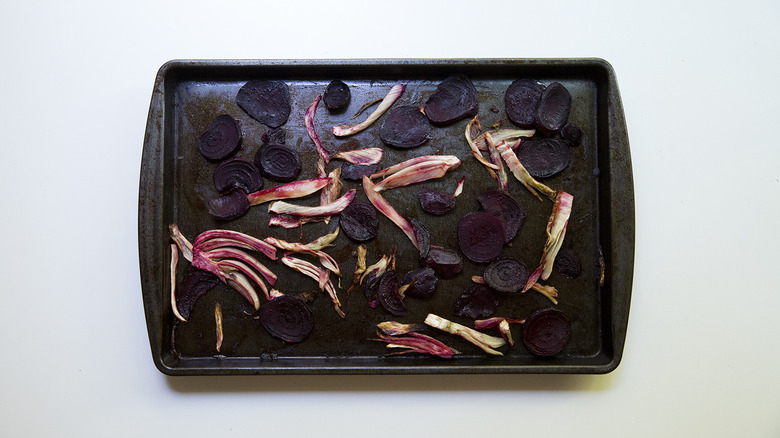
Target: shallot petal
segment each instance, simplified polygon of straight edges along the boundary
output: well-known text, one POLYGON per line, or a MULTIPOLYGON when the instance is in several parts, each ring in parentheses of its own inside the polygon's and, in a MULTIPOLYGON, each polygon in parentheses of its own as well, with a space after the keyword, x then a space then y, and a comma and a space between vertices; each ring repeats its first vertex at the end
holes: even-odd
POLYGON ((383 114, 391 107, 404 91, 406 85, 398 84, 393 86, 377 108, 370 114, 366 120, 360 123, 352 125, 341 125, 333 127, 333 134, 338 137, 348 136, 359 132, 365 129, 378 119, 383 114))

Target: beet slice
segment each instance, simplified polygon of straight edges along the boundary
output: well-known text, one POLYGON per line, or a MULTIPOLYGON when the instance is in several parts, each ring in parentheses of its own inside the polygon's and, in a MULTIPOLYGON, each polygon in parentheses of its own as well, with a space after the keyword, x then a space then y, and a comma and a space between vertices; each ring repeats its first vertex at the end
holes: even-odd
POLYGON ((249 210, 250 206, 246 193, 241 189, 234 189, 227 193, 209 200, 207 207, 210 214, 215 217, 222 220, 231 220, 236 219, 242 216, 249 210))
POLYGON ((221 160, 231 155, 237 151, 240 146, 242 138, 240 126, 236 120, 229 115, 220 115, 211 122, 204 133, 199 137, 198 144, 198 148, 201 154, 206 158, 210 160, 221 160))
POLYGON ((340 226, 345 235, 352 240, 358 242, 365 242, 376 237, 378 233, 379 222, 377 212, 373 205, 367 202, 357 200, 353 200, 340 214, 340 226))
POLYGON ((461 258, 455 250, 435 245, 430 245, 429 251, 423 262, 424 266, 432 268, 438 277, 443 279, 447 279, 457 276, 463 269, 463 263, 461 258))
POLYGON ((544 135, 552 135, 558 132, 567 122, 571 106, 571 96, 567 89, 561 84, 557 82, 553 82, 546 87, 541 96, 537 110, 534 116, 534 125, 539 132, 544 135))
POLYGON ((233 158, 219 164, 215 169, 213 178, 215 187, 219 192, 226 192, 236 188, 242 190, 247 193, 251 193, 260 190, 263 185, 263 178, 258 168, 253 163, 243 159, 237 158, 233 158))
POLYGON ((453 315, 478 319, 489 317, 496 311, 499 301, 497 295, 487 286, 479 284, 473 284, 467 288, 461 296, 456 301, 453 306, 453 315))
POLYGON ((422 208, 425 212, 435 215, 442 215, 452 210, 455 206, 456 202, 456 198, 446 192, 426 187, 422 187, 418 193, 418 198, 422 208))
POLYGON ((379 302, 386 311, 396 316, 406 316, 406 308, 402 298, 398 291, 399 288, 398 283, 397 274, 395 270, 387 270, 380 280, 377 291, 377 298, 379 302))
POLYGON ((271 300, 263 305, 259 310, 259 320, 267 331, 273 336, 288 342, 299 342, 307 338, 313 329, 314 322, 313 313, 301 298, 289 295, 282 295, 271 300))
POLYGON ((429 97, 424 106, 424 113, 433 124, 444 125, 449 124, 467 117, 473 117, 478 113, 479 103, 476 89, 467 75, 463 74, 453 74, 446 78, 440 83, 434 93, 429 97))
POLYGON ((370 271, 362 281, 362 289, 365 297, 371 302, 375 301, 377 295, 379 283, 382 277, 383 276, 377 275, 377 271, 370 271))
POLYGON ((499 292, 513 294, 521 290, 525 285, 528 279, 529 273, 527 268, 523 263, 518 260, 510 258, 502 258, 494 261, 485 269, 483 277, 488 286, 499 292))
POLYGON ((278 182, 290 182, 296 179, 300 173, 301 169, 301 163, 297 153, 292 149, 284 145, 276 144, 267 144, 259 149, 254 158, 254 163, 260 170, 263 176, 278 182))
POLYGON ((291 109, 289 88, 285 82, 276 80, 250 80, 237 92, 236 103, 248 114, 261 123, 273 128, 283 125, 288 119, 291 109))
POLYGON ((211 289, 221 282, 216 275, 199 269, 195 269, 188 274, 183 281, 182 285, 177 289, 176 298, 176 303, 178 311, 183 318, 188 319, 191 312, 199 298, 207 293, 211 289))
POLYGON ((466 257, 470 260, 477 263, 482 263, 489 262, 499 256, 504 245, 505 241, 505 236, 502 223, 497 217, 485 212, 477 211, 468 214, 459 221, 458 228, 458 243, 461 250, 466 257))
POLYGON ((574 147, 580 145, 582 141, 583 133, 580 127, 572 123, 567 123, 560 131, 561 138, 569 144, 567 145, 574 147))
POLYGON ((516 235, 519 229, 522 225, 527 215, 526 209, 507 192, 503 190, 496 189, 484 192, 479 195, 477 199, 482 210, 497 217, 501 221, 504 232, 505 243, 509 243, 516 235))
POLYGON ((359 165, 348 162, 344 162, 341 167, 341 177, 346 180, 355 181, 362 181, 363 176, 369 176, 376 172, 378 168, 378 165, 359 165))
POLYGON ((430 298, 436 291, 438 282, 438 278, 431 267, 422 267, 407 272, 404 276, 402 282, 404 284, 411 284, 406 290, 405 295, 417 298, 430 298))
POLYGON ((563 313, 555 309, 550 308, 538 310, 528 317, 523 325, 523 330, 522 339, 525 346, 532 354, 539 356, 552 356, 558 354, 565 346, 569 341, 571 330, 571 326, 569 321, 563 313))
POLYGON ((568 166, 570 161, 570 152, 569 147, 566 142, 557 138, 541 138, 527 141, 522 143, 517 154, 518 158, 530 175, 536 178, 545 178, 553 176, 560 172, 568 166))
POLYGON ((505 104, 507 116, 512 123, 522 128, 534 128, 534 117, 544 89, 542 85, 534 81, 527 79, 519 79, 511 83, 505 94, 505 104))
POLYGON ((385 117, 379 131, 380 139, 385 143, 396 147, 405 149, 420 146, 428 140, 431 132, 431 125, 426 117, 417 106, 399 106, 389 111, 385 117))
POLYGON ((412 226, 419 250, 419 257, 423 259, 427 257, 430 249, 430 233, 426 226, 421 222, 415 218, 410 218, 409 221, 412 226))
POLYGON ((267 129, 261 136, 261 140, 264 145, 269 143, 274 144, 285 144, 286 138, 286 131, 284 128, 279 127, 267 129))
POLYGON ((572 249, 561 249, 558 253, 555 259, 554 263, 559 273, 565 277, 575 279, 579 277, 582 271, 582 267, 581 260, 577 252, 572 249))
POLYGON ((347 107, 351 97, 351 93, 349 87, 343 82, 339 80, 332 80, 326 88, 323 97, 323 102, 327 109, 332 111, 341 110, 347 107))

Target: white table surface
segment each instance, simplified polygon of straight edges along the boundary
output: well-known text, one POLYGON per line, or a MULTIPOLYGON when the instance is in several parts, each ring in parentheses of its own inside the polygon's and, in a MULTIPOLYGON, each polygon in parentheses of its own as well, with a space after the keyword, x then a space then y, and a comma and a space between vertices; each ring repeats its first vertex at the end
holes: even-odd
POLYGON ((778 140, 780 56, 780 5, 777 1, 533 2, 398 1, 390 5, 368 2, 196 2, 0 1, 0 123, 3 250, 0 254, 0 436, 148 436, 298 436, 639 436, 780 437, 780 338, 778 334, 780 249, 780 145, 778 140), (136 233, 139 166, 148 107, 156 71, 167 60, 178 58, 372 58, 452 58, 601 57, 611 62, 617 74, 629 129, 636 193, 636 264, 629 328, 623 361, 615 372, 600 376, 291 376, 166 378, 152 364, 141 299, 136 233))

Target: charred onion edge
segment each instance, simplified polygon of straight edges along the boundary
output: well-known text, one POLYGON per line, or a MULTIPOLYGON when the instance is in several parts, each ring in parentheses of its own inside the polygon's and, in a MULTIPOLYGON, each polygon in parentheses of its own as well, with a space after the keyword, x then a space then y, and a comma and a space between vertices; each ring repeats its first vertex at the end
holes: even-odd
POLYGON ((325 187, 331 180, 326 177, 296 181, 266 189, 251 193, 246 196, 251 206, 262 204, 266 202, 284 199, 297 198, 309 195, 325 187))
POLYGON ((293 216, 312 217, 316 217, 331 216, 339 213, 350 204, 354 198, 356 193, 356 189, 351 189, 343 196, 329 204, 313 207, 301 206, 281 201, 274 201, 269 207, 269 212, 280 214, 285 214, 293 216))
POLYGON ((330 153, 322 144, 314 126, 314 117, 317 108, 322 96, 318 95, 313 102, 307 109, 305 112, 304 119, 306 129, 309 136, 315 144, 315 145, 320 156, 327 165, 330 159, 330 153))
POLYGON ((359 132, 365 129, 374 122, 393 105, 403 92, 405 88, 405 84, 397 84, 392 87, 387 94, 378 107, 369 115, 367 119, 360 123, 352 125, 341 125, 333 127, 333 134, 338 137, 348 136, 359 132))
POLYGON ((369 200, 374 206, 401 229, 411 241, 417 250, 419 251, 419 245, 413 228, 410 222, 401 216, 375 189, 374 185, 367 176, 363 175, 363 184, 364 190, 369 200))

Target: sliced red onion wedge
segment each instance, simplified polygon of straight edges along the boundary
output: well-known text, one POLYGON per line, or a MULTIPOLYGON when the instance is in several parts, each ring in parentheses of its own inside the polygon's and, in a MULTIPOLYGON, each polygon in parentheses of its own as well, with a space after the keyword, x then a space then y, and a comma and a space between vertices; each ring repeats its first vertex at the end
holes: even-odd
POLYGON ((391 336, 381 333, 376 334, 380 337, 375 340, 387 343, 387 348, 406 348, 407 350, 399 353, 401 354, 410 353, 425 353, 448 359, 452 358, 456 352, 445 344, 429 336, 418 333, 411 332, 406 336, 401 337, 395 336, 391 336))
MULTIPOLYGON (((327 205, 337 200, 340 196, 343 185, 341 181, 341 168, 339 167, 331 171, 329 175, 330 181, 323 189, 320 193, 320 206, 327 205)), ((324 220, 326 224, 329 223, 330 218, 328 215, 324 220)))
POLYGON ((251 256, 241 250, 232 248, 219 248, 207 252, 203 252, 202 255, 215 262, 225 259, 232 259, 240 261, 254 269, 262 275, 271 285, 275 285, 277 277, 273 272, 251 256))
POLYGON ((417 165, 394 174, 382 180, 375 185, 375 190, 380 191, 400 187, 402 187, 421 182, 442 177, 447 173, 448 169, 447 164, 436 164, 431 166, 426 163, 421 163, 417 165))
POLYGON ((455 190, 452 196, 455 198, 459 196, 462 193, 464 186, 466 176, 465 175, 460 178, 458 182, 455 190))
POLYGON ((266 237, 266 242, 275 246, 280 249, 292 252, 309 254, 317 257, 323 266, 330 271, 340 276, 339 264, 329 255, 323 251, 311 249, 308 246, 298 242, 289 242, 271 237, 266 237))
POLYGON ((418 251, 420 247, 413 227, 410 222, 401 216, 376 190, 374 185, 367 176, 363 176, 363 184, 364 190, 370 202, 381 212, 400 228, 408 237, 418 251))
POLYGON ((176 282, 177 266, 179 258, 178 250, 177 244, 170 244, 171 248, 171 254, 170 277, 170 297, 172 310, 175 316, 180 320, 186 322, 186 320, 181 314, 178 309, 176 298, 176 282))
MULTIPOLYGON (((488 145, 485 136, 489 133, 492 137, 494 142, 506 141, 508 142, 514 142, 519 138, 529 138, 535 135, 535 129, 496 129, 498 130, 488 131, 479 135, 473 140, 475 145, 482 151, 488 151, 488 145)), ((512 147, 516 148, 517 146, 512 147)))
POLYGON ((370 175, 370 179, 384 178, 403 171, 418 165, 423 164, 430 166, 438 164, 444 164, 453 169, 457 168, 461 163, 460 159, 456 156, 452 155, 427 155, 423 156, 419 156, 394 165, 370 175))
POLYGON ((278 200, 303 197, 313 193, 325 187, 331 180, 326 177, 313 179, 296 181, 248 194, 247 198, 251 206, 258 205, 266 202, 278 200))
POLYGON ((327 272, 306 261, 288 256, 284 256, 281 260, 284 264, 301 273, 310 277, 318 282, 320 289, 325 291, 329 296, 334 305, 334 308, 341 318, 345 318, 345 315, 341 309, 341 304, 336 294, 335 288, 332 283, 327 277, 327 272), (327 281, 323 281, 324 277, 327 281))
POLYGON ((366 120, 360 123, 352 125, 341 125, 333 127, 333 134, 338 137, 348 136, 359 132, 365 129, 373 123, 393 105, 403 92, 406 86, 402 84, 398 84, 393 86, 377 108, 370 114, 366 120))
POLYGON ((462 325, 448 320, 437 315, 431 313, 425 318, 425 323, 430 326, 461 337, 471 343, 479 347, 486 352, 494 355, 503 356, 503 354, 494 349, 508 344, 504 339, 488 335, 462 325))
POLYGON ((550 217, 546 228, 547 238, 539 265, 530 276, 522 292, 524 292, 531 288, 539 279, 546 280, 551 274, 553 267, 555 258, 562 245, 567 227, 572 208, 573 200, 573 196, 563 191, 559 191, 556 197, 552 213, 550 217))
POLYGON ((304 120, 307 132, 309 136, 315 144, 315 145, 320 156, 326 164, 330 159, 330 152, 323 146, 315 129, 314 124, 314 117, 317 108, 322 96, 318 95, 306 111, 304 116, 304 120))
MULTIPOLYGON (((493 140, 491 135, 488 131, 484 137, 487 144, 491 162, 499 167, 496 177, 498 184, 498 188, 504 190, 508 189, 508 177, 501 160, 501 156, 496 146, 496 144, 493 140)), ((499 144, 506 144, 502 140, 499 144)))
POLYGON ((333 159, 339 159, 358 165, 371 165, 379 163, 381 161, 383 154, 383 150, 380 148, 366 148, 349 151, 339 152, 330 157, 333 159))
POLYGON ((354 198, 356 193, 356 189, 351 189, 344 195, 335 201, 329 204, 313 207, 301 206, 292 204, 282 201, 276 201, 269 206, 269 211, 273 213, 291 215, 291 216, 316 217, 331 216, 340 213, 343 209, 347 207, 354 198))
POLYGON ((483 165, 490 169, 499 170, 499 167, 492 163, 491 163, 484 158, 480 150, 476 145, 473 140, 478 134, 481 129, 478 116, 477 114, 467 125, 465 131, 465 137, 470 147, 472 155, 483 165))
POLYGON ((186 238, 181 232, 176 224, 170 224, 169 227, 169 232, 170 236, 175 243, 181 251, 186 260, 192 262, 193 258, 193 251, 192 253, 193 246, 186 238))
POLYGON ((246 276, 260 287, 267 299, 270 299, 269 291, 260 277, 246 264, 238 260, 228 259, 216 261, 216 263, 227 275, 231 272, 237 271, 246 276))
POLYGON ((272 246, 261 240, 252 236, 237 231, 216 229, 217 230, 208 230, 198 235, 195 240, 195 248, 202 250, 204 249, 200 246, 211 239, 222 239, 224 238, 234 240, 249 246, 256 251, 263 253, 272 260, 276 260, 276 249, 272 246))

